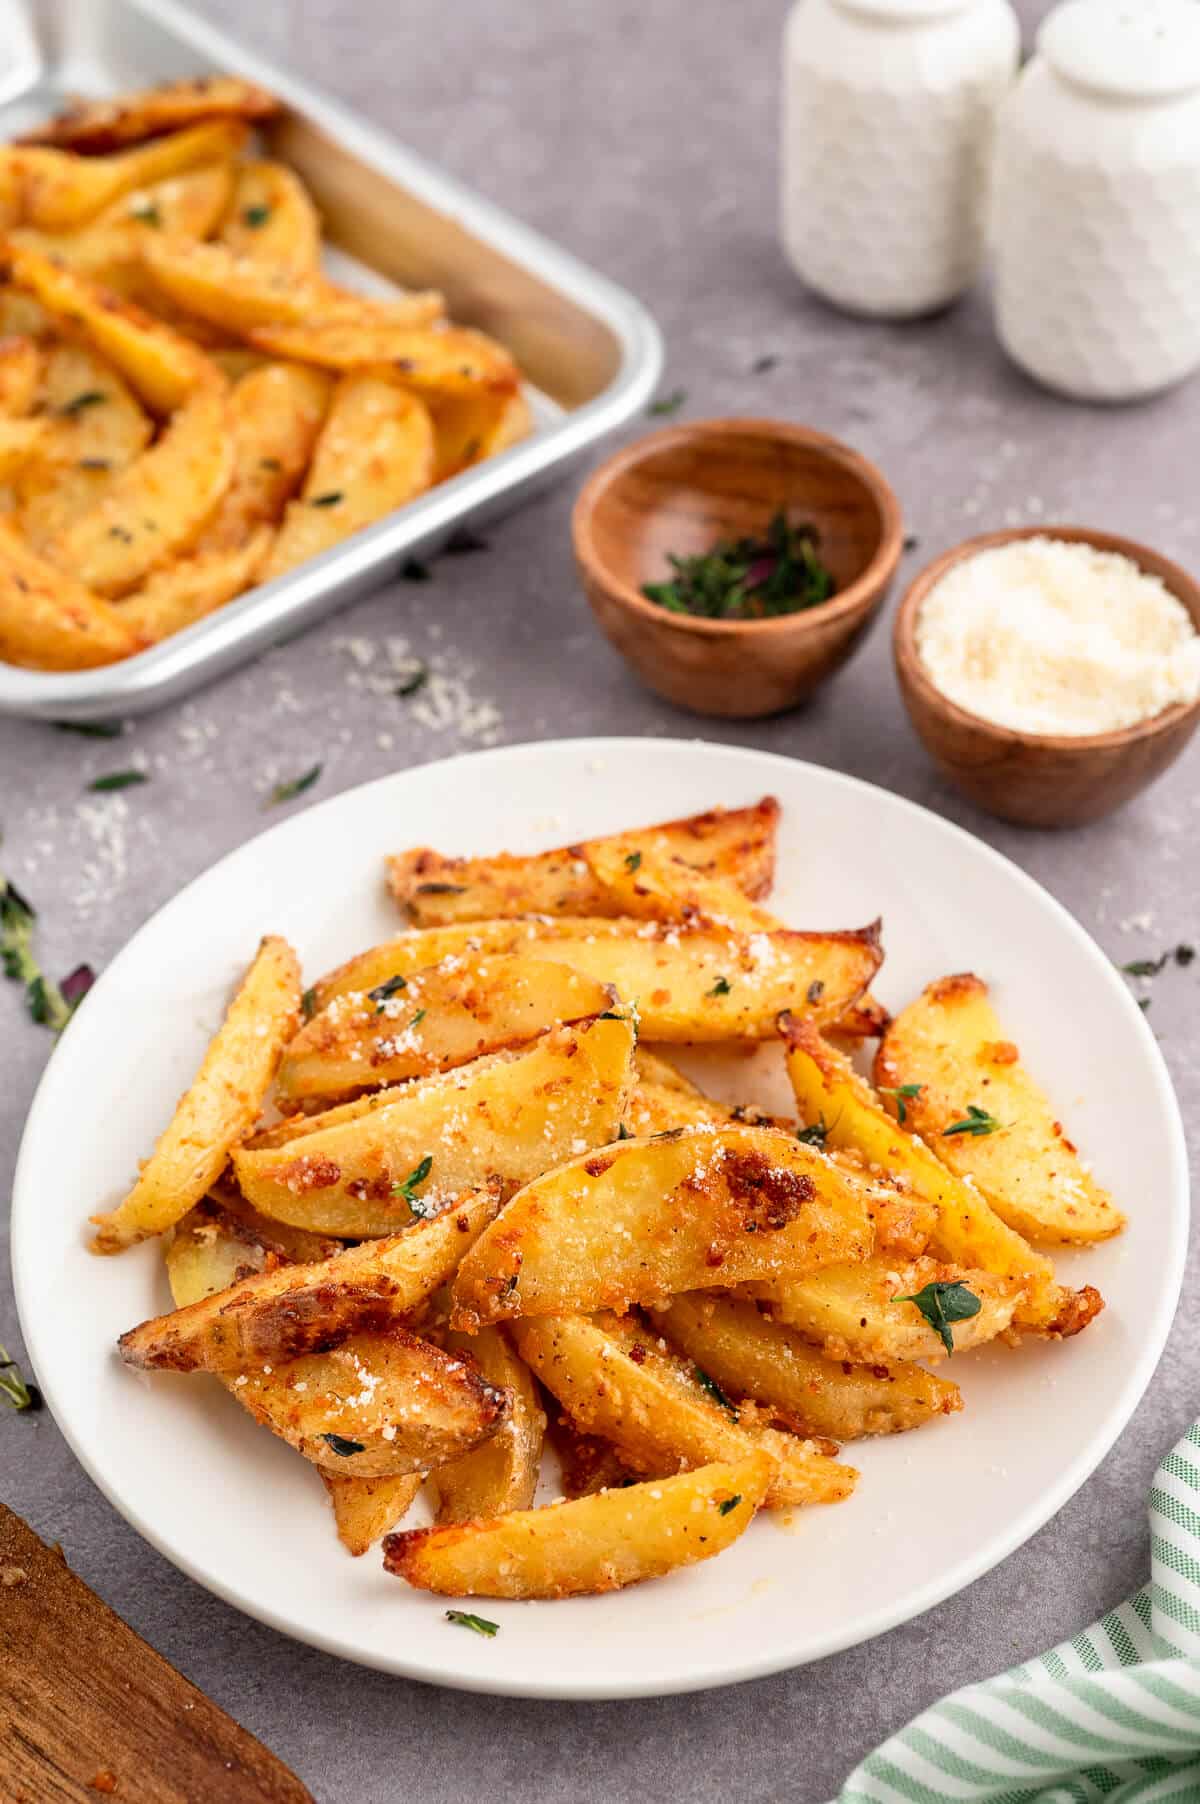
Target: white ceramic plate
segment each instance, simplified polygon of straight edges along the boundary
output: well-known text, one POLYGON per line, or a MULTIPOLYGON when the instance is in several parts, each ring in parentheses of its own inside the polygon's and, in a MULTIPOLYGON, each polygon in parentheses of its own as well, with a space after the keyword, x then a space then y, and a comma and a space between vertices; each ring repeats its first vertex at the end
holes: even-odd
POLYGON ((144 1536, 201 1584, 287 1634, 383 1670, 472 1689, 519 1695, 595 1698, 661 1694, 737 1681, 812 1660, 901 1624, 973 1581, 1031 1536, 1095 1469, 1139 1401, 1164 1345, 1181 1282, 1188 1204, 1183 1128, 1155 1039, 1108 960, 1058 904, 1009 862, 933 815, 853 779, 783 758, 696 743, 628 739, 563 742, 498 750, 398 774, 305 810, 226 858, 151 919, 105 974, 54 1053, 28 1120, 13 1196, 13 1248, 20 1315, 32 1363, 59 1425, 96 1483, 144 1536), (380 879, 385 852, 422 841, 454 853, 533 849, 720 804, 745 804, 771 791, 784 803, 775 906, 794 925, 853 928, 883 913, 887 959, 877 990, 895 1008, 935 975, 973 968, 993 983, 1000 1012, 1097 1170, 1133 1218, 1123 1240, 1062 1261, 1072 1276, 1099 1284, 1110 1306, 1094 1328, 1071 1343, 979 1352, 954 1363, 968 1403, 964 1413, 912 1434, 853 1448, 863 1481, 849 1503, 797 1513, 788 1525, 767 1514, 724 1556, 669 1579, 601 1599, 483 1606, 502 1631, 488 1641, 445 1623, 443 1603, 384 1575, 376 1553, 353 1561, 338 1546, 317 1476, 205 1378, 130 1374, 112 1351, 118 1332, 169 1304, 157 1247, 99 1261, 85 1250, 83 1218, 118 1199, 194 1069, 235 978, 264 930, 287 934, 313 975, 397 928, 380 879))

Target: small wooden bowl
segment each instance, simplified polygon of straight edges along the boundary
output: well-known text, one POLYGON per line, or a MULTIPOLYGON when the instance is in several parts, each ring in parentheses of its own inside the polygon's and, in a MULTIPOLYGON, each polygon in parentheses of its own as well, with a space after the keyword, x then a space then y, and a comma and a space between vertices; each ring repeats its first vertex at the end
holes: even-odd
POLYGON ((1083 543, 1128 557, 1146 573, 1157 576, 1184 605, 1200 631, 1200 585, 1187 571, 1143 544, 1101 531, 1069 526, 1041 525, 988 533, 963 542, 929 564, 908 587, 894 620, 894 655, 901 692, 916 731, 940 770, 981 808, 1005 820, 1034 827, 1078 826, 1097 820, 1128 801, 1157 778, 1182 751, 1200 722, 1200 702, 1174 705, 1152 718, 1119 730, 1088 736, 1027 734, 999 726, 959 707, 935 686, 917 651, 915 627, 925 597, 954 564, 978 553, 1016 540, 1041 536, 1083 543))
POLYGON ((866 459, 830 437, 797 425, 762 419, 728 419, 669 426, 616 453, 595 471, 577 498, 573 516, 573 542, 585 592, 600 627, 648 686, 673 703, 712 716, 755 719, 799 704, 850 656, 888 592, 903 545, 900 505, 881 473, 866 459), (719 539, 762 533, 780 508, 796 523, 811 522, 819 534, 819 549, 838 586, 831 600, 812 609, 761 621, 717 621, 672 613, 641 595, 641 585, 670 577, 668 556, 704 553, 719 539))

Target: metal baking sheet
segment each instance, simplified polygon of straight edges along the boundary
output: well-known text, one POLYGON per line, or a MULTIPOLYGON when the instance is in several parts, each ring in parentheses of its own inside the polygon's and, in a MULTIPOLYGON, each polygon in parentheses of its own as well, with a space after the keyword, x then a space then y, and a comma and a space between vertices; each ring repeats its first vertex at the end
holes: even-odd
POLYGON ((78 720, 139 714, 181 697, 378 586, 408 558, 435 553, 456 528, 490 522, 547 483, 645 404, 662 373, 662 342, 656 323, 633 296, 342 107, 241 47, 172 0, 0 0, 0 138, 13 137, 77 94, 100 94, 224 70, 242 74, 280 95, 288 114, 264 133, 271 151, 297 169, 315 196, 339 280, 377 291, 413 286, 441 288, 453 319, 491 332, 511 349, 527 378, 536 431, 524 442, 441 485, 347 541, 133 658, 97 670, 66 673, 30 671, 0 662, 0 714, 78 720))

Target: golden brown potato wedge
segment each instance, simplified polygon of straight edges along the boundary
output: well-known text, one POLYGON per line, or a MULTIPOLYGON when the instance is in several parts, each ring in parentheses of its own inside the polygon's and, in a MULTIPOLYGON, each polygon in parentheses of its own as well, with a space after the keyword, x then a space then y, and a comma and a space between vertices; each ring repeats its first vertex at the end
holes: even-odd
POLYGON ((330 400, 333 385, 323 373, 295 365, 267 364, 252 370, 236 381, 229 398, 229 418, 233 441, 234 460, 230 482, 200 540, 198 552, 226 551, 244 547, 248 538, 264 523, 276 524, 306 473, 330 400))
POLYGON ((328 1493, 333 1510, 338 1538, 350 1554, 359 1557, 402 1521, 420 1491, 424 1479, 420 1473, 374 1478, 346 1478, 319 1467, 319 1473, 328 1493))
POLYGON ((730 878, 694 870, 660 846, 642 843, 648 836, 632 832, 585 844, 584 856, 609 905, 605 911, 633 918, 748 931, 780 931, 783 923, 751 899, 730 878))
POLYGON ((692 1096, 678 1089, 639 1080, 631 1090, 623 1122, 627 1137, 645 1139, 679 1129, 709 1124, 715 1127, 726 1125, 733 1119, 732 1111, 724 1105, 700 1096, 692 1096))
POLYGON ((838 1501, 851 1493, 858 1474, 829 1455, 829 1443, 805 1440, 767 1425, 771 1419, 752 1404, 736 1405, 706 1373, 672 1353, 654 1331, 635 1319, 603 1315, 593 1318, 565 1316, 521 1320, 509 1330, 524 1360, 583 1430, 612 1442, 630 1467, 653 1475, 695 1467, 716 1459, 738 1459, 759 1448, 769 1455, 773 1468, 765 1499, 769 1508, 838 1501))
POLYGON ((6 338, 15 336, 30 337, 41 342, 54 334, 54 322, 48 312, 32 295, 14 286, 0 286, 0 335, 6 338))
POLYGON ((0 417, 0 483, 11 484, 31 462, 40 456, 50 429, 50 423, 42 418, 13 419, 0 417))
POLYGON ((302 275, 315 276, 319 269, 321 237, 320 221, 307 190, 292 170, 276 161, 248 161, 239 166, 236 190, 219 237, 236 256, 243 256, 302 275))
POLYGON ((519 442, 532 432, 534 424, 528 403, 521 392, 507 395, 477 391, 464 395, 428 395, 433 420, 435 439, 435 459, 434 482, 441 482, 519 442))
POLYGON ((42 377, 44 354, 34 337, 23 335, 0 338, 0 416, 11 419, 20 418, 30 412, 38 395, 42 377))
POLYGON ((433 465, 433 435, 428 411, 418 399, 387 380, 369 374, 344 378, 335 389, 300 498, 289 504, 262 576, 266 582, 379 520, 423 492, 431 484, 433 465))
MULTIPOLYGON (((452 858, 420 846, 387 859, 389 887, 396 901, 423 927, 528 914, 595 916, 620 913, 594 875, 586 852, 609 842, 600 838, 526 857, 504 853, 482 858, 452 858)), ((681 869, 681 883, 702 876, 727 879, 752 899, 767 893, 773 879, 779 802, 767 796, 754 806, 731 810, 717 809, 613 837, 627 842, 626 851, 656 851, 681 869)))
POLYGON ((388 979, 467 953, 515 953, 561 962, 615 986, 620 997, 638 1006, 642 1030, 649 1040, 680 1043, 774 1038, 779 1011, 789 1007, 805 1012, 820 1025, 835 1019, 859 996, 882 961, 878 923, 858 931, 826 933, 788 932, 748 934, 621 919, 564 917, 557 919, 479 921, 438 928, 413 930, 354 958, 316 985, 317 1004, 323 1008, 337 994, 370 989, 388 979))
POLYGON ((279 101, 265 90, 236 76, 219 75, 175 82, 109 99, 78 99, 53 118, 20 138, 21 144, 55 146, 85 155, 104 153, 214 119, 235 119, 257 122, 273 117, 280 109, 279 101))
POLYGON ((234 120, 213 120, 116 154, 87 159, 55 148, 27 148, 15 152, 22 188, 22 219, 29 225, 46 232, 74 232, 124 196, 146 188, 198 166, 232 158, 245 140, 245 126, 234 120))
POLYGON ((262 525, 243 544, 227 550, 199 550, 193 555, 173 562, 151 574, 143 585, 113 604, 122 617, 145 642, 154 643, 193 624, 253 586, 271 544, 271 528, 262 525))
POLYGON ((720 1553, 744 1532, 762 1501, 770 1463, 755 1453, 745 1459, 712 1465, 668 1479, 486 1520, 390 1534, 384 1542, 384 1567, 417 1588, 453 1597, 546 1598, 599 1594, 661 1575, 720 1553))
POLYGON ((619 1142, 582 1155, 526 1185, 472 1249, 455 1278, 453 1325, 467 1329, 520 1316, 592 1311, 666 1299, 676 1292, 812 1271, 819 1265, 866 1257, 874 1243, 868 1213, 870 1191, 816 1151, 771 1128, 738 1127, 682 1129, 652 1140, 619 1142))
POLYGON ((40 252, 93 280, 115 288, 130 298, 144 299, 145 282, 141 280, 142 248, 156 233, 202 238, 215 227, 227 210, 235 187, 233 162, 220 160, 123 195, 77 232, 49 233, 25 227, 12 232, 12 242, 40 252))
POLYGON ((1008 1039, 990 1003, 987 986, 975 975, 963 974, 936 981, 890 1024, 875 1060, 875 1080, 886 1096, 903 1086, 920 1086, 908 1100, 909 1121, 948 1167, 977 1186, 997 1214, 1019 1234, 1055 1244, 1087 1244, 1112 1237, 1123 1229, 1126 1219, 1080 1157, 1053 1106, 1020 1061, 1018 1048, 1008 1039))
POLYGON ((578 1428, 568 1413, 557 1408, 556 1403, 551 1408, 547 1426, 547 1440, 559 1463, 562 1495, 569 1500, 609 1489, 615 1490, 636 1482, 638 1475, 623 1459, 611 1443, 578 1428))
POLYGON ((911 1430, 963 1408, 958 1386, 911 1363, 851 1365, 825 1358, 794 1330, 765 1316, 753 1301, 738 1297, 692 1293, 675 1297, 668 1308, 653 1313, 653 1325, 733 1398, 748 1398, 779 1411, 798 1433, 844 1441, 911 1430))
POLYGON ((532 1375, 497 1328, 468 1337, 450 1332, 445 1341, 446 1351, 474 1361, 487 1382, 507 1395, 510 1404, 504 1424, 490 1440, 471 1454, 435 1470, 430 1479, 438 1525, 494 1517, 530 1508, 538 1481, 546 1420, 532 1375))
POLYGON ((37 402, 48 429, 38 454, 22 472, 16 484, 17 523, 33 549, 41 553, 73 522, 97 504, 117 474, 146 448, 154 431, 151 420, 116 369, 84 344, 61 342, 45 350, 37 402))
POLYGON ((362 1330, 383 1330, 406 1320, 456 1270, 461 1258, 499 1210, 501 1189, 495 1184, 464 1196, 437 1217, 416 1219, 399 1234, 340 1251, 317 1264, 276 1265, 187 1307, 151 1319, 121 1336, 118 1348, 129 1366, 187 1371, 241 1372, 331 1348, 362 1330))
POLYGON ((59 670, 80 670, 107 664, 142 649, 143 642, 107 602, 35 554, 7 520, 0 519, 0 658, 24 667, 59 670))
POLYGON ((616 1134, 631 1077, 634 1026, 628 1015, 613 1013, 578 1025, 553 1029, 524 1051, 494 1054, 459 1070, 381 1092, 372 1108, 360 1112, 350 1104, 332 1126, 315 1116, 300 1137, 281 1146, 240 1147, 233 1156, 236 1175, 246 1197, 264 1213, 303 1226, 363 1239, 391 1233, 410 1216, 409 1196, 417 1190, 427 1205, 447 1200, 496 1176, 515 1188, 571 1155, 577 1144, 600 1145, 616 1134))
POLYGON ((463 1065, 480 1056, 527 1042, 560 1022, 571 1022, 600 1014, 615 1001, 613 988, 563 965, 516 956, 454 960, 366 992, 337 997, 301 1030, 287 1050, 279 1072, 278 1091, 290 1104, 313 1097, 334 1099, 363 1089, 429 1075, 463 1065))
POLYGON ((797 1329, 831 1359, 866 1364, 945 1359, 946 1348, 916 1303, 908 1300, 932 1284, 963 1284, 978 1300, 981 1308, 973 1317, 953 1323, 951 1334, 955 1353, 992 1341, 1009 1330, 1025 1293, 1021 1281, 922 1258, 903 1264, 890 1255, 878 1255, 860 1263, 824 1267, 811 1275, 749 1285, 748 1294, 767 1304, 772 1318, 797 1329))
POLYGON ((483 333, 467 327, 411 325, 375 316, 322 318, 319 313, 304 321, 280 322, 253 327, 246 332, 250 344, 271 354, 345 373, 386 369, 396 380, 423 395, 468 394, 479 390, 506 395, 519 389, 520 373, 509 353, 483 333))
POLYGON ((94 1243, 96 1251, 115 1252, 168 1229, 199 1202, 219 1176, 236 1141, 248 1131, 261 1111, 284 1045, 294 1030, 299 1010, 300 974, 295 954, 285 940, 272 936, 265 938, 205 1055, 203 1063, 128 1196, 115 1211, 91 1217, 99 1228, 94 1243))

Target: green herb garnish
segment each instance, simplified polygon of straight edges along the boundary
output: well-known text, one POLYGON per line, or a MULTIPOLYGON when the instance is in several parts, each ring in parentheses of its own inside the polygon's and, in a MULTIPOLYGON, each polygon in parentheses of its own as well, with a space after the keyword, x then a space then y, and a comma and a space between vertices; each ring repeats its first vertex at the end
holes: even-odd
POLYGON ((643 859, 643 854, 639 851, 633 851, 626 855, 624 859, 624 863, 626 868, 631 874, 636 872, 640 867, 643 859))
POLYGON ((298 778, 275 785, 271 792, 265 805, 269 806, 288 802, 302 794, 314 785, 320 777, 323 767, 321 763, 312 766, 298 778))
POLYGON ((776 367, 779 361, 778 355, 773 353, 766 353, 755 359, 751 367, 751 373, 758 374, 765 373, 776 367))
POLYGON ((796 1137, 798 1142, 821 1149, 825 1147, 829 1129, 822 1114, 818 1123, 797 1130, 796 1137))
POLYGON ((396 687, 395 693, 398 697, 406 698, 415 694, 425 686, 429 677, 429 672, 426 666, 420 665, 396 687))
POLYGON ((734 1421, 738 1421, 738 1410, 732 1401, 717 1382, 697 1365, 694 1369, 694 1376, 701 1386, 730 1417, 734 1421))
POLYGON ((325 1433, 320 1436, 330 1447, 333 1452, 341 1457, 348 1457, 365 1451, 365 1444, 356 1440, 341 1436, 334 1433, 325 1433))
POLYGON ((103 391, 95 390, 82 391, 63 405, 60 411, 63 416, 72 417, 93 406, 103 403, 107 397, 103 391))
POLYGON ((681 388, 677 388, 665 395, 658 398, 647 407, 647 415, 653 417, 670 415, 677 411, 686 401, 686 391, 681 388))
POLYGON ((1123 964, 1121 968, 1123 973, 1130 976, 1141 978, 1148 978, 1156 976, 1164 967, 1168 961, 1170 953, 1165 953, 1157 959, 1148 958, 1133 960, 1123 964))
POLYGON ((668 557, 674 576, 666 582, 643 585, 642 594, 667 610, 710 619, 756 620, 781 616, 820 605, 834 593, 833 575, 817 555, 818 532, 810 525, 790 526, 784 511, 776 512, 763 538, 719 539, 706 554, 668 557))
POLYGON ((816 1006, 819 1002, 824 993, 825 986, 823 980, 815 979, 809 985, 806 993, 809 1006, 816 1006))
POLYGON ((880 1086, 880 1093, 893 1098, 896 1103, 897 1118, 900 1124, 905 1124, 907 1117, 907 1101, 916 1099, 922 1093, 923 1085, 910 1083, 894 1087, 880 1086))
POLYGON ((728 995, 731 990, 731 986, 727 978, 723 975, 718 977, 706 996, 713 997, 728 995))
POLYGON ((986 1136, 999 1131, 1006 1126, 987 1111, 977 1105, 968 1105, 966 1117, 942 1130, 943 1137, 962 1134, 978 1137, 986 1136))
POLYGON ((253 229, 257 229, 265 225, 271 216, 271 208, 264 204, 254 204, 244 208, 241 216, 244 224, 253 229))
POLYGON ((59 1033, 64 1028, 94 980, 90 966, 79 965, 60 986, 45 976, 35 955, 33 941, 36 910, 14 886, 0 875, 0 967, 8 978, 24 986, 26 1005, 32 1021, 59 1033))
POLYGON ((368 998, 376 1003, 376 1013, 382 1013, 384 1004, 398 993, 407 987, 407 979, 402 975, 395 975, 368 991, 368 998))
POLYGON ((146 783, 149 779, 146 772, 134 768, 98 776, 87 785, 89 791, 100 793, 114 792, 146 783))
POLYGON ((897 1297, 897 1301, 912 1301, 942 1342, 949 1355, 954 1351, 952 1327, 954 1323, 972 1318, 980 1312, 982 1302, 964 1283, 956 1282, 931 1282, 913 1295, 897 1297))
POLYGON ((314 508, 329 508, 337 505, 344 499, 344 493, 340 491, 329 491, 310 499, 309 505, 314 508))
POLYGON ((476 1614, 454 1609, 450 1609, 445 1612, 445 1620, 450 1623, 470 1630, 487 1638, 493 1638, 499 1633, 499 1624, 476 1614))
POLYGON ((37 1386, 27 1382, 21 1373, 16 1361, 9 1357, 4 1347, 0 1345, 0 1392, 16 1410, 34 1411, 42 1406, 41 1394, 37 1386))
POLYGON ((425 1017, 427 1013, 427 1009, 421 1007, 416 1013, 408 1025, 410 1030, 416 1028, 425 1017))
POLYGON ((131 206, 129 210, 131 217, 142 223, 155 228, 161 228, 163 223, 162 215, 157 205, 152 202, 142 202, 131 206))
POLYGON ((311 1020, 316 1011, 317 1001, 316 991, 313 986, 304 991, 301 998, 300 1007, 302 1016, 305 1021, 311 1020))
POLYGON ((718 1506, 719 1515, 723 1517, 730 1513, 742 1500, 741 1494, 734 1494, 734 1495, 722 1501, 718 1506))
POLYGON ((57 731, 76 734, 85 737, 99 739, 114 739, 122 735, 123 730, 122 723, 118 721, 57 721, 52 723, 57 731))
POLYGON ((433 1161, 432 1155, 426 1155, 406 1177, 392 1185, 392 1194, 406 1202, 414 1216, 427 1219, 437 1210, 431 1210, 415 1194, 416 1188, 427 1180, 431 1172, 433 1161))
POLYGON ((619 1124, 617 1140, 622 1141, 630 1139, 634 1137, 630 1129, 623 1122, 619 1124))

